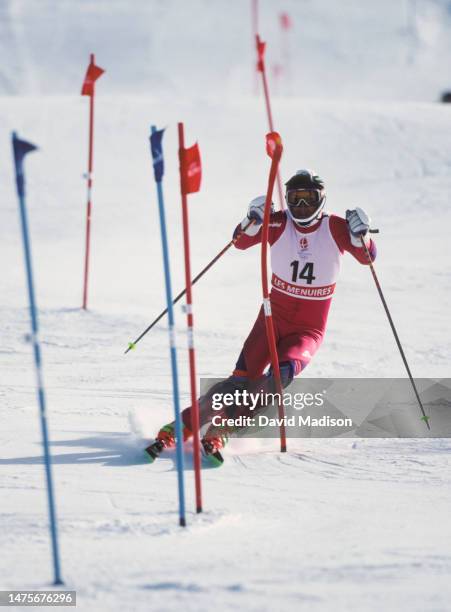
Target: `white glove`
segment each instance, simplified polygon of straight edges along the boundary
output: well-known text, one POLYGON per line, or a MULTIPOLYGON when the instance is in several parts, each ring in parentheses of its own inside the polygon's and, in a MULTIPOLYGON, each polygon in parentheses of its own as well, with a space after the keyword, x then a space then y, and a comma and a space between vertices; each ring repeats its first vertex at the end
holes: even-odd
MULTIPOLYGON (((243 232, 250 236, 253 236, 257 234, 263 221, 266 196, 260 196, 255 198, 250 202, 247 215, 243 220, 241 224, 242 229, 249 225, 250 221, 254 220, 254 222, 243 232)), ((271 207, 271 213, 275 212, 274 211, 274 205, 272 202, 271 207)))
POLYGON ((362 246, 360 236, 364 236, 365 244, 369 244, 369 237, 365 238, 370 227, 371 220, 367 213, 362 209, 357 207, 353 210, 346 210, 346 220, 348 224, 352 246, 360 247, 362 246))

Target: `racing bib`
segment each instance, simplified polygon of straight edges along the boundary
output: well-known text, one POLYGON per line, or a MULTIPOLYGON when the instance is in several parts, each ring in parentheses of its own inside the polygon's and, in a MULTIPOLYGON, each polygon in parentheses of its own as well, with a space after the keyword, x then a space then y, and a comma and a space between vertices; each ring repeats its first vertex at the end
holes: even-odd
POLYGON ((295 227, 293 222, 288 218, 285 228, 278 240, 271 246, 272 282, 273 288, 283 293, 299 299, 322 300, 329 299, 334 291, 340 268, 341 253, 330 231, 328 216, 324 216, 317 230, 310 233, 300 233, 295 227))

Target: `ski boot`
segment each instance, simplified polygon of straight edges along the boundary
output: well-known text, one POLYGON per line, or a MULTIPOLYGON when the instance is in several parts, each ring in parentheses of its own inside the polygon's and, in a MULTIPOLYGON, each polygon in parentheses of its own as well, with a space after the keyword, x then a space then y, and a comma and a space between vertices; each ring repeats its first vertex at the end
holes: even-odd
POLYGON ((228 436, 224 434, 222 435, 210 436, 206 435, 201 441, 201 448, 202 454, 207 460, 209 464, 215 467, 220 467, 224 462, 224 458, 220 450, 224 448, 228 441, 228 436))
MULTIPOLYGON (((175 422, 171 422, 160 429, 154 442, 147 447, 144 451, 149 462, 152 463, 159 457, 163 450, 175 447, 176 442, 175 431, 175 422)), ((184 425, 183 428, 183 441, 185 442, 192 434, 184 425)))

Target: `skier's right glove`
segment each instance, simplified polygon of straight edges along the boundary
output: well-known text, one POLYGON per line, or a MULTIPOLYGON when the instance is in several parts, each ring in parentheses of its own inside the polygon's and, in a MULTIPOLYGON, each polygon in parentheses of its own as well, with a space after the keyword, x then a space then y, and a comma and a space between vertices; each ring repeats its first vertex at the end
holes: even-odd
MULTIPOLYGON (((241 223, 242 230, 248 225, 250 226, 243 232, 250 236, 253 236, 257 234, 263 221, 266 196, 259 196, 251 201, 248 208, 248 212, 246 216, 241 223), (248 223, 253 220, 255 221, 250 225, 248 223)), ((274 211, 274 205, 272 202, 271 207, 271 213, 275 212, 274 211)))

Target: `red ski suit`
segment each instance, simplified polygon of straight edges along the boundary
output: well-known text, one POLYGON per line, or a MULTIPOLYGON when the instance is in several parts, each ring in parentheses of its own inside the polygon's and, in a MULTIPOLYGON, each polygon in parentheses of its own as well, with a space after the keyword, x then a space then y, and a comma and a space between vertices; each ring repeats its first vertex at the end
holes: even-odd
MULTIPOLYGON (((334 215, 323 215, 319 221, 310 227, 301 228, 283 211, 270 215, 269 242, 271 246, 272 288, 270 295, 279 362, 292 362, 294 376, 305 368, 323 340, 335 282, 324 286, 308 289, 319 276, 316 271, 319 267, 324 278, 335 278, 338 274, 340 257, 346 251, 350 253, 362 264, 369 264, 364 248, 352 245, 346 220, 334 215), (316 241, 316 249, 309 253, 309 244, 316 241), (280 240, 285 243, 278 246, 277 258, 273 254, 280 240), (305 272, 298 277, 299 268, 304 266, 305 272), (298 253, 302 257, 301 265, 297 265, 298 253), (323 238, 318 242, 320 233, 323 238), (294 248, 294 241, 299 242, 294 248)), ((259 378, 270 363, 270 354, 266 332, 264 311, 262 307, 251 331, 245 342, 234 375, 254 379, 259 378)), ((261 229, 255 236, 241 235, 235 244, 236 248, 244 250, 261 242, 261 229)), ((372 239, 368 246, 372 261, 376 256, 376 248, 372 239)), ((242 230, 239 224, 235 231, 235 237, 242 230)))
MULTIPOLYGON (((310 227, 302 228, 293 222, 286 212, 282 211, 270 215, 269 242, 271 246, 272 288, 270 295, 279 362, 282 366, 287 364, 291 372, 290 379, 304 369, 322 342, 339 268, 340 259, 345 251, 349 252, 362 264, 369 264, 364 249, 352 245, 346 220, 337 216, 323 215, 319 221, 310 227)), ((235 387, 236 381, 246 381, 257 390, 270 379, 262 376, 270 361, 263 308, 261 308, 253 327, 245 342, 232 376, 212 389, 222 391, 235 387)), ((241 224, 235 230, 234 236, 241 234, 235 244, 236 248, 244 250, 261 242, 261 228, 254 237, 241 232, 241 224)), ((209 422, 214 414, 211 407, 211 390, 199 400, 201 426, 209 422)), ((191 432, 191 407, 181 412, 186 431, 191 432)), ((377 249, 371 240, 368 246, 371 258, 375 259, 377 249)))

